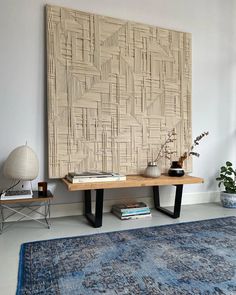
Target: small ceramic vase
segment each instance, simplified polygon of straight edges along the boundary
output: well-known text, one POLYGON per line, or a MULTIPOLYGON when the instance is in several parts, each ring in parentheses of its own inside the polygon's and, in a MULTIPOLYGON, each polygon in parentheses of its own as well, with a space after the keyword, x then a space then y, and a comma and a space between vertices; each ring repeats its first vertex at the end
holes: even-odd
POLYGON ((145 175, 147 177, 156 178, 160 176, 161 174, 161 172, 157 165, 157 162, 148 162, 148 165, 146 169, 145 170, 144 176, 145 175))
POLYGON ((179 163, 177 162, 179 161, 173 161, 169 170, 168 171, 168 175, 171 176, 176 177, 180 177, 184 175, 185 174, 183 169, 179 163))

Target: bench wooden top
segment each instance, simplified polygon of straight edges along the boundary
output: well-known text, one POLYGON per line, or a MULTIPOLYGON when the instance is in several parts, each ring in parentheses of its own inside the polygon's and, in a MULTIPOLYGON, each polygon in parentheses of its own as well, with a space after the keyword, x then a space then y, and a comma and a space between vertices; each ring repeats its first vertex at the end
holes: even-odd
POLYGON ((119 188, 140 187, 156 186, 173 185, 190 184, 203 183, 204 179, 197 177, 186 175, 179 177, 171 177, 167 175, 162 175, 157 178, 149 178, 139 175, 129 175, 125 181, 98 182, 84 183, 71 183, 65 179, 62 180, 66 184, 69 191, 87 190, 100 189, 110 189, 119 188))

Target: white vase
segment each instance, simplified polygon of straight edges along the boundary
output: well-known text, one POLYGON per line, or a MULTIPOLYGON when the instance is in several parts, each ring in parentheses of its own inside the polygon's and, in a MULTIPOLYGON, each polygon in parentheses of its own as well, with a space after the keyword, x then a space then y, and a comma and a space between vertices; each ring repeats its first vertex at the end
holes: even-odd
POLYGON ((161 173, 161 172, 158 166, 157 167, 157 162, 149 162, 147 167, 146 167, 144 175, 147 177, 155 178, 160 177, 161 173))

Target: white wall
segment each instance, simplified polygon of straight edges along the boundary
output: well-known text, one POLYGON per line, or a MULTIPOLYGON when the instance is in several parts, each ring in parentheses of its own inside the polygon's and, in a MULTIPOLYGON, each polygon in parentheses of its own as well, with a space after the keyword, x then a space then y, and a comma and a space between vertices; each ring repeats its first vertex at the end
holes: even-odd
MULTIPOLYGON (((234 0, 144 0, 51 0, 50 2, 42 0, 0 0, 0 136, 0 188, 2 189, 9 184, 2 174, 2 164, 12 149, 27 142, 37 153, 40 163, 40 174, 34 185, 39 181, 47 178, 47 140, 45 43, 45 23, 44 8, 45 4, 54 4, 94 13, 141 22, 153 25, 192 33, 193 45, 193 60, 192 97, 193 138, 203 131, 209 130, 210 135, 202 141, 199 150, 201 157, 194 160, 193 175, 205 177, 205 185, 194 185, 185 187, 185 192, 190 194, 198 192, 205 196, 210 192, 217 192, 217 185, 215 179, 219 166, 227 160, 236 161, 236 56, 235 29, 236 25, 235 16, 236 5, 234 0)), ((55 203, 68 203, 81 201, 81 194, 76 192, 67 193, 66 189, 60 181, 50 181, 50 187, 55 193, 55 203)), ((107 198, 112 198, 119 195, 148 196, 152 195, 150 189, 142 190, 117 190, 107 192, 107 198)))

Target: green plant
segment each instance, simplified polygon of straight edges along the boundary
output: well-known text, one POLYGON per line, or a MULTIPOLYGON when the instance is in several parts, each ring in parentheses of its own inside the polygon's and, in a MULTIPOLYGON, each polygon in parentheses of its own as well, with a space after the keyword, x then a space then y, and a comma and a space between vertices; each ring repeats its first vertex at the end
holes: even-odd
POLYGON ((219 182, 218 186, 220 187, 222 184, 225 188, 225 192, 228 193, 236 193, 236 170, 234 170, 232 166, 233 166, 231 162, 227 161, 225 165, 220 168, 220 173, 219 177, 216 178, 217 182, 218 180, 219 182))

